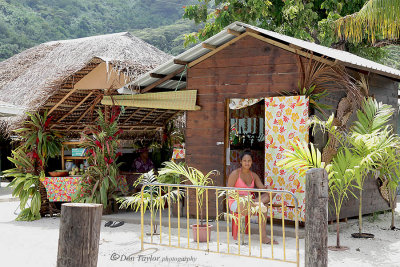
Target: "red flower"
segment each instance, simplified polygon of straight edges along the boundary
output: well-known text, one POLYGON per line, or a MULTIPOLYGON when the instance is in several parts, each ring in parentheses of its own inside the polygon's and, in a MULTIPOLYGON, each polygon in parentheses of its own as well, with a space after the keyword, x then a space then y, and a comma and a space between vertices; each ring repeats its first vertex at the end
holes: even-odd
POLYGON ((102 148, 101 143, 97 140, 96 139, 95 144, 100 148, 102 148))
POLYGON ((123 131, 124 130, 120 129, 112 136, 115 137, 118 135, 123 133, 123 131))
POLYGON ((39 138, 37 136, 36 140, 36 144, 40 143, 39 142, 39 138))
POLYGON ((119 151, 117 154, 116 152, 116 157, 118 157, 122 155, 121 151, 120 153, 119 151))
POLYGON ((54 116, 49 116, 51 117, 47 117, 49 118, 45 121, 44 128, 47 128, 51 121, 53 117, 54 116))

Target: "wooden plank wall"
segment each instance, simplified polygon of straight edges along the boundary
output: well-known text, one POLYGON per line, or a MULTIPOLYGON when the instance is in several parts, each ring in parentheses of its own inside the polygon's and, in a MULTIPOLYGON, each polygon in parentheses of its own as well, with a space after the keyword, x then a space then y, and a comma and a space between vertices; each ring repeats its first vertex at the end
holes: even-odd
MULTIPOLYGON (((224 173, 224 145, 217 145, 217 142, 224 142, 224 118, 225 100, 231 98, 250 98, 274 96, 280 95, 280 92, 297 88, 299 77, 296 55, 290 52, 263 42, 250 36, 247 36, 188 70, 187 89, 198 89, 198 104, 203 108, 199 111, 187 111, 186 146, 186 161, 189 166, 193 166, 205 172, 216 169, 222 174, 214 179, 214 185, 225 186, 224 173)), ((371 74, 369 78, 370 82, 370 94, 374 95, 378 100, 397 107, 397 89, 398 84, 390 79, 377 75, 371 74)), ((363 214, 389 209, 387 203, 381 197, 375 180, 371 179, 366 182, 364 193, 363 208, 363 214)), ((344 204, 341 218, 357 216, 358 212, 358 203, 356 199, 351 198, 344 204)), ((331 92, 328 102, 335 109, 339 101, 345 94, 341 92, 331 92)), ((215 191, 209 193, 209 217, 215 217, 215 191)), ((195 216, 196 204, 194 194, 190 194, 190 214, 195 216)), ((317 147, 323 147, 325 140, 318 137, 313 141, 319 143, 317 147)), ((398 114, 393 121, 395 128, 397 124, 398 114)))
MULTIPOLYGON (((217 145, 217 142, 224 142, 224 118, 225 100, 231 98, 249 98, 275 96, 279 95, 281 91, 286 91, 296 88, 299 78, 298 68, 296 64, 296 55, 292 53, 249 36, 247 36, 188 70, 187 89, 198 89, 198 100, 197 104, 202 107, 200 111, 187 111, 186 146, 186 161, 189 166, 193 166, 205 172, 215 169, 222 174, 214 179, 214 185, 225 186, 224 173, 224 145, 217 145)), ((210 192, 209 209, 210 214, 215 214, 215 191, 210 192)), ((192 195, 189 200, 190 204, 191 215, 195 215, 195 199, 192 195)))

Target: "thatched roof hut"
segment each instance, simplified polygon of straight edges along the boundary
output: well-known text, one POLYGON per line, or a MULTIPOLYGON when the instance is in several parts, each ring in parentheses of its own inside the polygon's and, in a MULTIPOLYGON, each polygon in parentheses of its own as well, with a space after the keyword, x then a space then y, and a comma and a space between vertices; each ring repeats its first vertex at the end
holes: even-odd
MULTIPOLYGON (((170 56, 127 32, 103 35, 71 40, 53 41, 38 45, 12 57, 0 63, 0 100, 21 107, 26 111, 38 111, 49 110, 55 123, 53 127, 58 130, 72 134, 81 131, 85 125, 91 124, 95 119, 93 111, 102 106, 100 102, 104 94, 114 94, 115 90, 167 60, 170 56)), ((120 121, 122 127, 126 132, 139 130, 143 131, 154 130, 176 113, 173 111, 157 110, 142 108, 127 108, 120 121), (151 123, 157 119, 157 124, 151 123)), ((6 119, 7 132, 19 126, 25 118, 24 114, 15 117, 6 119)))

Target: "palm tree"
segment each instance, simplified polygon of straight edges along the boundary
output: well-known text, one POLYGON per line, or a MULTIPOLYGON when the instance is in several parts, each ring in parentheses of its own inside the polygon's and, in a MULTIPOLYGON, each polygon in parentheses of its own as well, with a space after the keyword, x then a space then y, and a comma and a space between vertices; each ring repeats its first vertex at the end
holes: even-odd
MULTIPOLYGON (((361 109, 357 111, 357 116, 358 120, 354 122, 349 131, 340 130, 333 124, 334 118, 333 114, 327 121, 322 121, 315 117, 311 123, 315 126, 320 126, 323 131, 329 132, 340 144, 343 152, 337 153, 330 164, 326 165, 321 159, 321 153, 310 143, 310 149, 306 143, 292 144, 294 151, 286 150, 286 158, 277 164, 287 169, 298 168, 301 174, 310 168, 325 168, 328 173, 330 189, 331 194, 334 200, 335 209, 337 218, 338 218, 343 200, 347 197, 347 193, 354 187, 359 188, 359 234, 361 237, 362 231, 362 195, 364 183, 370 173, 381 169, 388 179, 395 180, 393 173, 395 169, 394 151, 398 151, 400 147, 399 138, 392 131, 391 126, 387 125, 395 110, 388 105, 379 103, 371 98, 367 98, 363 103, 361 109), (354 180, 356 186, 351 185, 354 180), (394 163, 389 165, 389 161, 394 163)), ((341 246, 337 237, 337 247, 341 246)))
POLYGON ((361 42, 366 34, 369 41, 376 45, 377 40, 382 41, 381 45, 391 44, 400 42, 400 0, 368 0, 361 10, 351 15, 346 16, 336 20, 335 25, 338 37, 357 43, 361 42))
POLYGON ((333 159, 331 164, 327 165, 321 161, 321 152, 310 143, 310 147, 304 141, 303 143, 297 142, 297 144, 292 144, 294 151, 286 150, 286 158, 278 162, 277 165, 289 170, 297 167, 300 174, 311 168, 323 168, 328 172, 329 186, 329 191, 334 203, 337 227, 336 226, 337 236, 335 249, 348 249, 348 247, 344 247, 340 245, 340 230, 339 219, 342 206, 345 199, 347 199, 349 193, 356 197, 351 190, 357 187, 353 182, 356 176, 360 174, 359 169, 357 166, 361 160, 357 157, 354 157, 348 148, 343 148, 337 153, 333 159))

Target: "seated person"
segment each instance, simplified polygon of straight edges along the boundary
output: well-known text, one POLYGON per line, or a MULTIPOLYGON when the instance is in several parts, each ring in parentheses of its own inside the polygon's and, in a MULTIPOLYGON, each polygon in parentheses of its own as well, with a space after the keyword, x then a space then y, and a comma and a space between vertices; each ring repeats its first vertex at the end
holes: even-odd
POLYGON ((154 165, 150 158, 149 157, 148 149, 147 148, 143 148, 139 150, 140 154, 140 156, 134 160, 134 161, 131 167, 132 172, 142 173, 146 173, 150 171, 150 170, 154 170, 154 165))
MULTIPOLYGON (((252 156, 250 150, 245 150, 240 157, 241 168, 234 170, 230 175, 228 179, 228 187, 249 188, 269 189, 270 187, 263 184, 260 179, 258 175, 250 170, 252 163, 252 156)), ((269 193, 262 193, 260 198, 261 204, 255 201, 254 203, 250 202, 250 206, 257 208, 261 205, 261 211, 264 215, 264 219, 262 221, 262 228, 261 226, 262 234, 262 242, 267 244, 271 244, 271 239, 267 237, 266 232, 266 219, 268 210, 267 205, 270 201, 270 197, 269 193)), ((229 207, 231 211, 237 213, 238 211, 238 204, 236 199, 229 197, 229 207)), ((248 212, 249 213, 247 204, 241 202, 239 205, 241 216, 248 216, 248 212)), ((250 191, 237 191, 239 197, 243 197, 248 195, 250 191)), ((274 244, 278 244, 277 243, 274 239, 274 244)), ((272 198, 273 198, 275 194, 272 194, 272 198)), ((258 198, 258 193, 256 193, 257 198, 258 198)))

